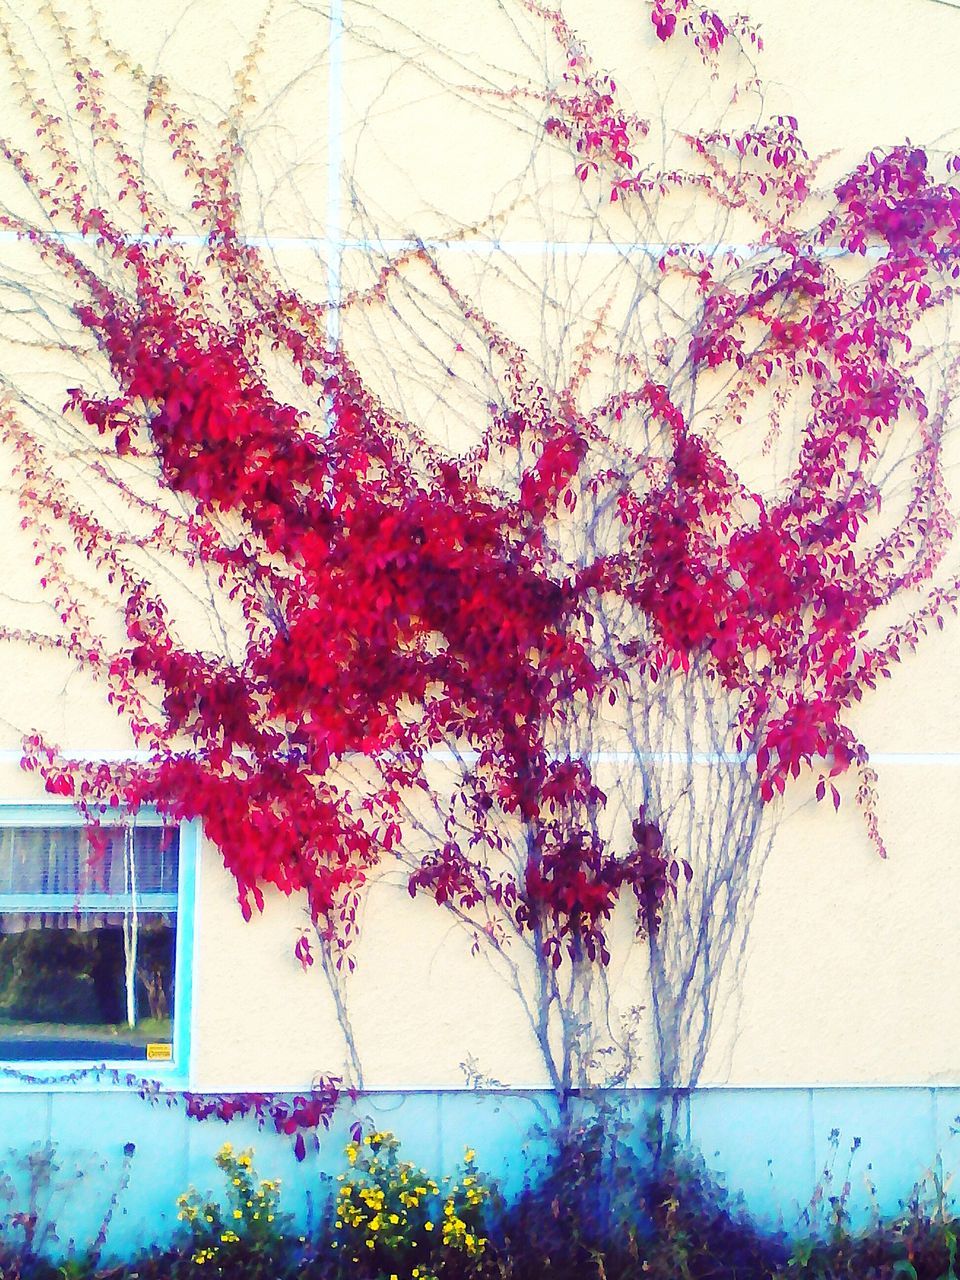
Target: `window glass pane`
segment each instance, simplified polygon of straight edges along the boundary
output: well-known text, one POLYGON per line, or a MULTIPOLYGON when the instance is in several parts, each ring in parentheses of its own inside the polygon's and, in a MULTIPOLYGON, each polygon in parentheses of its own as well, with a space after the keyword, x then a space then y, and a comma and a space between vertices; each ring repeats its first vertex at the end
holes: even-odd
POLYGON ((152 1057, 169 1056, 156 1046, 171 1046, 175 993, 176 914, 143 911, 68 915, 64 913, 7 913, 0 916, 0 1059, 134 1059, 152 1057))
POLYGON ((155 893, 177 893, 179 860, 179 832, 176 828, 140 827, 129 833, 120 828, 104 828, 90 835, 81 827, 5 827, 0 827, 0 895, 64 895, 80 900, 87 894, 129 895, 135 890, 138 897, 155 893))

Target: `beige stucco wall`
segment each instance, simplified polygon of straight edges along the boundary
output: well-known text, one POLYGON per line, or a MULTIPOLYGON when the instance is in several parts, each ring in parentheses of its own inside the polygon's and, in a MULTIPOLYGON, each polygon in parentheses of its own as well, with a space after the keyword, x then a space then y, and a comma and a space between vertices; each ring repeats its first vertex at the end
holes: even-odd
MULTIPOLYGON (((957 834, 960 827, 960 627, 952 623, 857 711, 855 726, 877 761, 888 860, 877 858, 851 800, 835 815, 801 787, 788 792, 757 908, 743 980, 720 1024, 705 1083, 759 1084, 960 1082, 960 946, 954 921, 960 892, 957 834)), ((510 5, 481 7, 403 0, 372 7, 345 0, 341 76, 329 76, 330 22, 325 6, 288 5, 271 18, 253 111, 251 191, 261 230, 276 237, 323 239, 331 216, 351 235, 403 236, 483 219, 497 206, 496 233, 545 245, 524 249, 523 272, 544 271, 554 295, 590 301, 611 284, 609 263, 594 279, 590 263, 560 266, 549 240, 581 236, 588 214, 582 208, 561 225, 557 209, 521 198, 530 138, 441 87, 475 62, 489 72, 509 66, 510 5), (331 191, 328 164, 339 156, 344 180, 331 191)), ((939 139, 960 121, 956 60, 960 47, 960 9, 928 0, 753 0, 750 11, 763 24, 769 112, 795 113, 813 151, 840 149, 847 162, 875 143, 939 139)), ((369 894, 351 1003, 368 1087, 460 1086, 466 1061, 505 1084, 542 1084, 543 1073, 519 1008, 462 933, 388 877, 369 894)), ((265 914, 244 925, 215 849, 203 848, 198 885, 192 1083, 197 1088, 295 1087, 342 1066, 341 1039, 320 974, 302 972, 291 951, 304 914, 297 903, 270 896, 265 914)), ((162 7, 142 0, 107 0, 101 6, 105 30, 149 71, 157 66, 207 104, 225 100, 234 67, 262 14, 259 3, 210 0, 162 7)), ((0 651, 0 749, 13 753, 22 731, 39 725, 64 747, 90 752, 123 748, 130 741, 91 682, 61 659, 11 644, 0 651)), ((611 0, 575 0, 566 11, 597 58, 625 88, 647 75, 642 6, 611 0)), ((37 593, 9 484, 0 498, 6 620, 37 619, 37 593)), ((330 248, 278 239, 273 252, 290 277, 323 296, 330 248)), ((486 249, 466 261, 495 307, 515 308, 519 256, 501 260, 486 249)), ((346 336, 381 378, 390 355, 391 331, 348 322, 346 336)), ((623 1006, 648 1003, 642 950, 615 965, 615 999, 623 1006)), ((42 797, 9 757, 0 766, 0 798, 18 803, 42 797)), ((369 274, 369 254, 354 251, 341 264, 348 284, 369 274)), ((539 313, 519 310, 516 323, 549 347, 539 313)), ((413 380, 394 389, 414 409, 422 392, 413 380)), ((447 421, 427 394, 424 408, 442 432, 447 421)), ((636 1079, 649 1079, 649 1047, 636 1079)), ((657 92, 680 92, 667 75, 657 92)))

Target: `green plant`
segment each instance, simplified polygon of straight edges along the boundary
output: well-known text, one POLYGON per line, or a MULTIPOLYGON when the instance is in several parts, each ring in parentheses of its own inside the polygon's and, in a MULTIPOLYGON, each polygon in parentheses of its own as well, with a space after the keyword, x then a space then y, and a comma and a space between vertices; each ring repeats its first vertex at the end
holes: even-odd
POLYGON ((193 1188, 178 1198, 179 1219, 187 1224, 191 1237, 190 1259, 193 1264, 218 1268, 222 1274, 232 1276, 236 1274, 274 1276, 277 1270, 277 1261, 285 1251, 284 1235, 290 1219, 279 1210, 279 1180, 259 1180, 254 1170, 252 1149, 235 1153, 232 1144, 227 1142, 220 1148, 215 1162, 226 1178, 226 1205, 204 1198, 193 1188))
POLYGON ((475 1152, 468 1148, 456 1178, 437 1180, 410 1162, 399 1159, 399 1141, 391 1132, 375 1132, 348 1144, 345 1151, 352 1173, 339 1175, 340 1186, 336 1200, 335 1234, 331 1246, 340 1251, 340 1265, 389 1280, 434 1280, 455 1262, 457 1274, 464 1274, 464 1263, 479 1262, 487 1247, 482 1215, 492 1193, 477 1170, 475 1152))

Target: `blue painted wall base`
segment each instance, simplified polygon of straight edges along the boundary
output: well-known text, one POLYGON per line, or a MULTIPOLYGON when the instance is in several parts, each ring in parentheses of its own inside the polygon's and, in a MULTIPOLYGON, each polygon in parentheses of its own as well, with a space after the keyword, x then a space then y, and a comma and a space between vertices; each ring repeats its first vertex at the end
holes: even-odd
MULTIPOLYGON (((468 1144, 476 1149, 481 1170, 498 1179, 508 1195, 521 1187, 525 1168, 543 1147, 536 1133, 557 1113, 550 1094, 474 1091, 374 1093, 342 1104, 332 1126, 299 1165, 290 1138, 257 1128, 254 1120, 191 1120, 182 1108, 121 1091, 48 1091, 0 1092, 0 1193, 7 1178, 20 1205, 0 1204, 0 1221, 15 1207, 26 1208, 32 1154, 35 1169, 44 1166, 43 1150, 52 1148, 52 1176, 38 1203, 42 1221, 56 1223, 57 1238, 48 1242, 50 1253, 82 1252, 97 1236, 114 1199, 105 1254, 122 1257, 149 1245, 169 1241, 178 1229, 176 1198, 191 1186, 222 1198, 222 1179, 213 1157, 227 1139, 238 1149, 253 1146, 258 1176, 282 1179, 282 1206, 305 1229, 316 1223, 330 1189, 330 1178, 345 1168, 343 1149, 355 1118, 397 1133, 405 1156, 437 1174, 453 1171, 468 1144)), ((680 1131, 765 1226, 795 1229, 825 1168, 833 1166, 836 1191, 850 1173, 853 1220, 867 1221, 875 1202, 884 1214, 893 1214, 941 1156, 945 1171, 960 1170, 960 1088, 848 1088, 844 1089, 700 1089, 681 1100, 680 1131)), ((620 1095, 642 1129, 657 1099, 651 1091, 620 1095)))

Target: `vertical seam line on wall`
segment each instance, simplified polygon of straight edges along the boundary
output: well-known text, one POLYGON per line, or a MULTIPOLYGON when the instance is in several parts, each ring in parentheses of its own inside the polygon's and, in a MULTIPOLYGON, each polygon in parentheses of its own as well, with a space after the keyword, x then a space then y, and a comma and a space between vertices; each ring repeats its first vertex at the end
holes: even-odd
POLYGON ((338 345, 340 337, 339 307, 341 287, 341 265, 343 246, 341 220, 342 205, 341 196, 343 42, 344 29, 343 16, 343 0, 331 0, 329 27, 328 148, 326 244, 328 255, 327 278, 328 310, 327 317, 327 336, 332 345, 338 345))
POLYGON ((936 1085, 930 1087, 930 1113, 932 1130, 930 1148, 935 1158, 939 1158, 942 1154, 940 1140, 940 1090, 936 1085))

